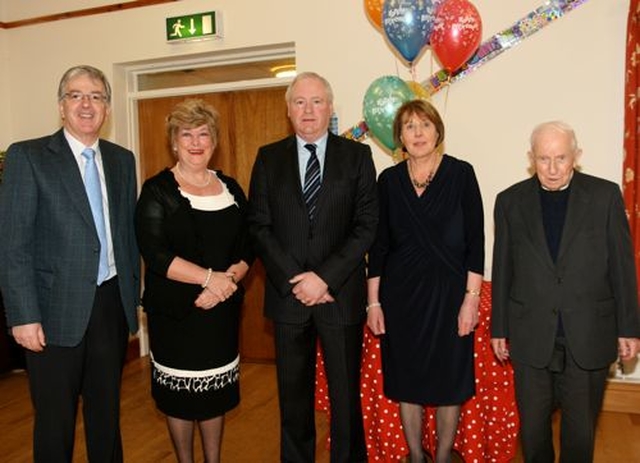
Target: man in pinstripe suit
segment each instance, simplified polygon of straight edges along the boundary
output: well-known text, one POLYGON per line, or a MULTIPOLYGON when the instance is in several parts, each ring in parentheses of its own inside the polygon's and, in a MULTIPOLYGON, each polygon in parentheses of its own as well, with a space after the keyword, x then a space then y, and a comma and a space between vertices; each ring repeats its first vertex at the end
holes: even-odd
POLYGON ((265 314, 274 321, 277 371, 281 419, 281 461, 286 462, 313 462, 315 453, 314 394, 316 342, 320 340, 325 360, 331 407, 331 462, 366 462, 359 388, 359 378, 366 297, 365 266, 364 256, 373 240, 377 225, 378 211, 374 167, 369 147, 328 133, 329 121, 333 111, 331 87, 325 79, 314 73, 302 73, 293 80, 286 93, 289 117, 296 135, 260 148, 253 169, 250 191, 250 228, 267 274, 265 293, 265 314))
POLYGON ((130 151, 99 138, 99 132, 110 111, 111 90, 104 73, 90 66, 77 66, 68 70, 61 79, 58 91, 59 109, 64 128, 50 136, 16 143, 8 149, 3 183, 0 190, 0 280, 8 323, 17 342, 25 348, 31 395, 35 411, 34 462, 72 462, 76 412, 79 395, 83 398, 83 412, 88 458, 92 462, 121 462, 123 458, 119 425, 120 379, 129 333, 137 330, 136 310, 139 293, 139 260, 133 228, 136 187, 134 156, 130 151), (93 211, 85 185, 89 175, 85 169, 88 163, 95 188, 93 211), (99 216, 93 216, 98 207, 102 210, 99 216))

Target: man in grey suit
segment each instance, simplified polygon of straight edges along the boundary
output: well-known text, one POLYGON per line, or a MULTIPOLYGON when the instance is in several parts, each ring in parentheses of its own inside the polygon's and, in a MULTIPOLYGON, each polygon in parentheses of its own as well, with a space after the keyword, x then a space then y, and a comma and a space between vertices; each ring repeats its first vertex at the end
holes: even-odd
POLYGON ((120 382, 129 334, 137 331, 136 311, 139 294, 139 260, 133 226, 136 191, 134 156, 130 151, 99 138, 99 132, 110 111, 111 89, 103 72, 90 66, 77 66, 68 70, 61 79, 58 91, 59 109, 64 128, 50 136, 16 143, 9 147, 0 194, 0 263, 0 281, 8 323, 17 342, 25 348, 31 396, 35 412, 34 437, 34 462, 71 462, 73 453, 76 410, 81 395, 88 457, 91 462, 119 462, 123 460, 119 423, 120 382))
POLYGON ((500 361, 511 359, 515 374, 516 399, 521 420, 521 437, 525 462, 555 462, 550 418, 556 406, 562 411, 560 462, 592 462, 596 423, 601 408, 608 368, 617 358, 632 359, 638 354, 640 327, 635 266, 629 228, 619 187, 614 183, 581 173, 575 167, 581 153, 573 130, 566 123, 553 121, 536 126, 531 136, 530 161, 534 176, 509 188, 498 195, 495 206, 495 238, 493 259, 491 343, 495 354, 500 361))
POLYGON ((331 462, 366 462, 359 384, 362 341, 366 299, 365 255, 375 236, 378 213, 374 166, 369 146, 330 134, 328 128, 333 109, 333 94, 328 82, 316 73, 302 73, 293 80, 286 93, 288 113, 296 135, 260 148, 253 169, 250 190, 250 229, 256 243, 256 250, 266 269, 265 314, 274 321, 277 371, 281 420, 281 461, 286 462, 313 462, 315 453, 314 403, 316 344, 318 337, 324 354, 331 408, 331 462))

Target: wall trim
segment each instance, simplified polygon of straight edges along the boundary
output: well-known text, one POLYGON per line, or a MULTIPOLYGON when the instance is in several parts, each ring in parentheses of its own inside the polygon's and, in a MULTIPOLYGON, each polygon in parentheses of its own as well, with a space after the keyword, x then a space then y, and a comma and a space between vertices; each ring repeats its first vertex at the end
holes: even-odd
POLYGON ((131 2, 119 3, 61 13, 52 14, 33 18, 28 18, 14 21, 4 22, 0 22, 0 29, 9 29, 35 25, 62 20, 70 19, 101 14, 121 11, 131 9, 178 1, 180 0, 137 0, 131 2))

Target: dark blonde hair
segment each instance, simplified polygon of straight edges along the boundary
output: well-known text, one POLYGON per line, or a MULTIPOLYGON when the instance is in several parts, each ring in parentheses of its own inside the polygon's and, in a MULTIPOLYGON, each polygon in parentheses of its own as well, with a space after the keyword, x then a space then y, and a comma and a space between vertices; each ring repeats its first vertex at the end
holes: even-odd
POLYGON ((210 105, 201 99, 193 98, 189 98, 176 105, 166 118, 166 126, 167 134, 170 145, 170 150, 173 146, 178 130, 185 128, 190 129, 205 125, 208 127, 214 147, 218 144, 219 128, 218 124, 219 118, 219 113, 210 105))
POLYGON ((395 146, 404 148, 401 138, 403 123, 413 115, 427 119, 433 123, 438 134, 438 138, 435 146, 438 147, 444 142, 445 134, 444 124, 440 115, 436 108, 428 102, 420 99, 416 99, 403 103, 397 111, 393 124, 393 135, 395 146))

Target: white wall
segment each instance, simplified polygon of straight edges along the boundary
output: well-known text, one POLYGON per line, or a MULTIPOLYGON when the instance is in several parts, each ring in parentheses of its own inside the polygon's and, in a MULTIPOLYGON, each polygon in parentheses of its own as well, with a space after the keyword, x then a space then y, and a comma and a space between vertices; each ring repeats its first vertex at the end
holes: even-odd
MULTIPOLYGON (((98 66, 112 78, 114 64, 294 41, 299 70, 314 69, 327 77, 334 86, 341 131, 362 119, 362 98, 370 82, 383 75, 396 74, 407 80, 410 75, 366 17, 362 0, 273 0, 266 2, 244 0, 185 0, 161 5, 0 31, 0 102, 0 143, 50 133, 58 127, 55 92, 59 77, 68 67, 82 62, 98 66), (164 36, 164 18, 215 9, 223 13, 225 39, 188 44, 166 44, 164 36)), ((439 94, 432 99, 443 114, 447 130, 447 152, 468 160, 475 166, 484 197, 487 239, 487 273, 491 263, 493 202, 497 192, 526 176, 528 132, 540 121, 561 118, 574 125, 584 152, 582 163, 585 171, 619 182, 621 177, 623 121, 624 48, 628 0, 591 0, 439 94)), ((483 40, 508 27, 534 9, 544 4, 544 0, 520 0, 516 2, 473 0, 483 19, 483 40)), ((9 21, 112 3, 107 0, 20 1, 0 0, 0 19, 9 21)), ((429 52, 418 62, 418 80, 425 80, 437 68, 429 52)), ((390 158, 370 140, 374 149, 379 170, 391 164, 390 158)), ((126 139, 111 123, 109 137, 121 142, 126 139)), ((115 92, 121 91, 116 81, 115 92)))

